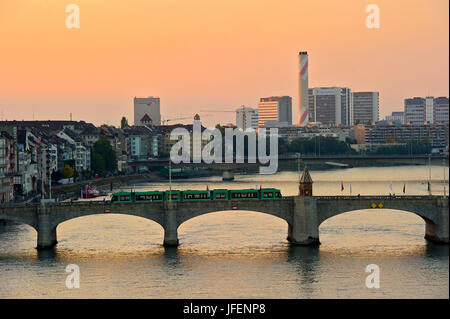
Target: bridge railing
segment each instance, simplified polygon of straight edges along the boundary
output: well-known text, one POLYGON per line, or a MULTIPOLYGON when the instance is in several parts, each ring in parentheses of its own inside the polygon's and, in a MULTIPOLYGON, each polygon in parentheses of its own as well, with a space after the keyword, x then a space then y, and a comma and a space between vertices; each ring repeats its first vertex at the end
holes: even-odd
POLYGON ((443 198, 443 195, 394 195, 391 196, 387 195, 373 195, 375 196, 368 195, 364 195, 360 196, 356 195, 336 195, 332 196, 325 195, 321 196, 312 196, 319 200, 334 200, 338 199, 353 200, 357 199, 362 200, 393 200, 391 199, 405 200, 409 199, 414 200, 422 199, 427 200, 437 198, 443 198))

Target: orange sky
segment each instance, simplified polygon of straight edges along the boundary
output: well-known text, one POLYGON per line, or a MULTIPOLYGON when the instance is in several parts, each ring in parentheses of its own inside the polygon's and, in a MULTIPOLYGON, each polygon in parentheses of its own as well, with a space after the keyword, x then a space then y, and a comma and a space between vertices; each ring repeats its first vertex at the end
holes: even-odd
MULTIPOLYGON (((345 86, 355 90, 375 90, 380 92, 380 112, 382 116, 394 110, 403 110, 403 98, 424 95, 448 96, 449 78, 449 15, 449 2, 445 0, 310 0, 78 0, 0 0, 0 109, 6 119, 38 119, 68 119, 71 111, 75 120, 85 120, 98 124, 107 123, 117 125, 124 114, 132 122, 134 96, 160 95, 163 118, 193 116, 200 109, 233 110, 242 104, 255 107, 259 97, 273 95, 289 95, 293 97, 293 115, 296 119, 297 91, 297 52, 305 50, 309 53, 309 86, 345 86), (67 29, 65 7, 71 3, 79 4, 81 14, 81 29, 67 29), (375 2, 380 8, 380 29, 367 29, 365 6, 375 2)), ((235 113, 213 113, 203 120, 209 125, 234 121, 235 113)))

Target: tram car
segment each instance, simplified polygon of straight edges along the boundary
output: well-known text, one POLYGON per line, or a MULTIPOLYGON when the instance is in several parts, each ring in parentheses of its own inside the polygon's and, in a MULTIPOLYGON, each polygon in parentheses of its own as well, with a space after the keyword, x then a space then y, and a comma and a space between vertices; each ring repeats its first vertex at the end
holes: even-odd
POLYGON ((111 195, 111 203, 123 203, 156 202, 163 202, 171 200, 177 202, 204 201, 239 200, 258 200, 281 199, 283 198, 279 189, 271 188, 262 188, 258 189, 235 189, 231 190, 225 189, 203 190, 186 190, 182 191, 178 190, 164 191, 129 192, 116 192, 111 195))

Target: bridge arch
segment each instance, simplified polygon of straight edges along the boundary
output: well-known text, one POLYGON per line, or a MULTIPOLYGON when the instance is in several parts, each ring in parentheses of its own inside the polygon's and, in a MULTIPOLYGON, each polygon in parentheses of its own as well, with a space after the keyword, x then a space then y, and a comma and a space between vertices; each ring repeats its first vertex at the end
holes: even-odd
POLYGON ((337 216, 349 213, 368 210, 373 211, 390 211, 406 213, 415 215, 421 218, 425 223, 426 224, 428 223, 435 224, 434 220, 429 215, 419 211, 413 211, 402 209, 395 208, 391 208, 387 207, 389 208, 360 208, 348 210, 344 210, 333 212, 329 214, 319 214, 318 222, 318 226, 321 226, 324 222, 337 216))
POLYGON ((277 218, 285 221, 289 225, 292 219, 292 214, 288 211, 283 209, 279 210, 268 208, 260 208, 256 209, 248 208, 243 208, 233 209, 227 208, 223 209, 213 208, 205 208, 203 209, 198 209, 193 212, 180 212, 177 215, 177 227, 179 227, 186 222, 201 216, 218 213, 237 214, 238 211, 242 211, 246 212, 257 213, 273 216, 277 218))
MULTIPOLYGON (((288 227, 286 219, 271 213, 258 211, 247 209, 241 209, 239 210, 214 210, 193 216, 182 223, 178 226, 178 233, 183 234, 183 238, 189 238, 193 234, 198 234, 198 229, 203 230, 200 234, 195 236, 204 244, 207 245, 219 239, 223 240, 221 243, 225 242, 224 247, 229 246, 240 245, 239 240, 259 244, 269 239, 262 235, 268 236, 276 241, 286 237, 282 230, 279 235, 280 229, 286 231, 288 227)), ((200 244, 194 240, 192 243, 200 244)))
POLYGON ((102 213, 96 212, 92 212, 87 211, 79 214, 74 215, 68 214, 62 214, 56 217, 52 221, 51 226, 56 228, 57 226, 72 220, 78 219, 83 217, 101 215, 113 216, 118 215, 124 215, 133 216, 148 220, 154 222, 163 228, 164 228, 163 219, 158 215, 156 216, 149 214, 130 211, 131 212, 114 212, 110 213, 100 212, 102 213))
MULTIPOLYGON (((94 246, 98 245, 87 240, 84 238, 96 238, 105 245, 108 246, 108 241, 118 242, 118 245, 125 245, 132 242, 139 246, 141 241, 148 242, 154 238, 159 238, 165 229, 158 223, 151 219, 131 214, 115 213, 109 213, 107 214, 91 214, 67 219, 59 223, 55 228, 56 237, 60 240, 66 240, 73 237, 78 239, 83 246, 94 246), (79 231, 83 233, 83 237, 78 235, 79 231), (134 234, 127 240, 129 234, 134 234)), ((155 240, 155 244, 159 244, 159 240, 155 240)))
POLYGON ((38 229, 37 223, 38 224, 37 220, 34 209, 33 211, 25 211, 21 213, 17 213, 13 212, 13 213, 2 214, 0 220, 10 221, 18 224, 22 224, 30 226, 37 231, 38 229))

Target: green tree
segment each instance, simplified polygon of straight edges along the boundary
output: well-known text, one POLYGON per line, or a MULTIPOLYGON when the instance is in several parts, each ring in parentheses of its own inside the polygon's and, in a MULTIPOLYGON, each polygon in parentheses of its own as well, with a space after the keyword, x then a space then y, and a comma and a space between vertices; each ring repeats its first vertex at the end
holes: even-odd
MULTIPOLYGON (((104 163, 104 167, 103 172, 115 172, 117 169, 117 161, 116 154, 108 140, 103 138, 94 143, 93 150, 92 158, 91 162, 93 161, 95 156, 96 165, 100 165, 95 167, 101 170, 102 165, 98 162, 99 158, 96 154, 102 158, 104 163)), ((94 165, 91 166, 95 173, 101 173, 94 170, 94 165)))
POLYGON ((121 120, 121 127, 122 129, 128 126, 128 119, 127 121, 126 117, 123 116, 121 120))
POLYGON ((62 168, 61 172, 64 177, 65 178, 69 178, 73 177, 74 173, 74 169, 69 165, 67 164, 63 167, 65 168, 62 168))
POLYGON ((102 175, 105 173, 105 169, 106 165, 105 166, 105 161, 102 156, 98 153, 93 153, 91 160, 91 169, 94 173, 102 175))

